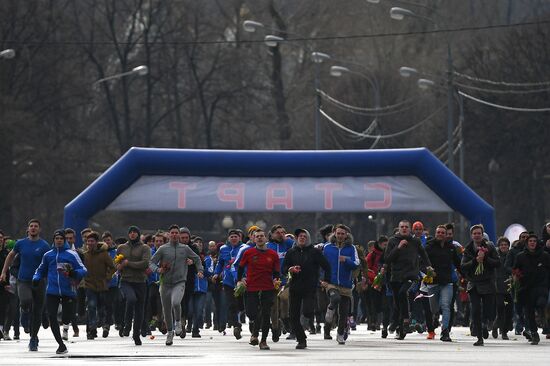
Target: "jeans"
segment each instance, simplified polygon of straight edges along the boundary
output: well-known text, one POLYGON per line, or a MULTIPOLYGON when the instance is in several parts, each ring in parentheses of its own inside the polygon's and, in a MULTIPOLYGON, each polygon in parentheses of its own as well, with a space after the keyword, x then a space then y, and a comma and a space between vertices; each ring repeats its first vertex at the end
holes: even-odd
POLYGON ((102 292, 98 292, 90 289, 86 289, 86 294, 87 316, 87 322, 88 330, 93 330, 97 329, 98 319, 98 310, 100 306, 102 306, 103 301, 103 297, 104 297, 102 292))
POLYGON ((204 316, 203 316, 206 298, 206 293, 198 292, 194 292, 191 303, 192 325, 192 333, 198 333, 200 328, 203 326, 204 320, 204 316))
POLYGON ((441 284, 429 287, 428 290, 429 294, 434 296, 429 299, 430 303, 431 309, 432 314, 438 314, 441 309, 442 315, 442 330, 447 330, 449 329, 451 313, 451 307, 453 296, 453 286, 452 282, 447 284, 441 284))

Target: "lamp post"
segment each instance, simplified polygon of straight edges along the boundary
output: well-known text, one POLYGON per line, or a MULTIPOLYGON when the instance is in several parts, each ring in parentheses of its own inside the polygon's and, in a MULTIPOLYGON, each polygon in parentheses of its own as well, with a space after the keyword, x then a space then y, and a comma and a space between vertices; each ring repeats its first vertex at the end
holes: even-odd
POLYGON ((109 76, 100 79, 94 82, 93 85, 94 87, 98 85, 103 82, 118 79, 126 76, 133 75, 144 76, 148 74, 148 67, 144 65, 141 65, 136 67, 129 71, 109 76))
MULTIPOLYGON (((330 68, 330 72, 331 76, 338 77, 342 77, 343 73, 347 73, 359 76, 367 80, 371 85, 373 89, 375 107, 376 111, 375 116, 375 121, 378 122, 379 115, 380 101, 380 89, 378 81, 374 74, 370 76, 364 73, 356 71, 347 67, 342 66, 338 65, 335 65, 330 68)), ((340 61, 339 59, 335 61, 340 61)))
MULTIPOLYGON (((454 172, 453 145, 453 127, 454 123, 453 118, 454 114, 453 107, 453 103, 454 85, 453 80, 454 70, 450 39, 447 37, 446 44, 447 42, 447 124, 447 141, 448 145, 447 148, 448 162, 447 164, 449 169, 454 172)), ((440 29, 438 23, 432 18, 418 14, 408 9, 400 7, 392 7, 390 10, 390 17, 395 20, 402 20, 406 17, 410 17, 420 19, 432 23, 436 29, 440 29)), ((414 69, 410 68, 405 68, 405 70, 400 70, 401 76, 409 76, 414 69)))
MULTIPOLYGON (((322 52, 312 51, 310 55, 314 65, 314 80, 315 102, 314 120, 315 134, 315 150, 321 149, 321 135, 320 116, 321 98, 319 92, 318 93, 320 83, 319 79, 320 69, 319 71, 320 64, 327 60, 331 59, 331 56, 327 54, 322 52)), ((264 43, 269 47, 273 48, 278 46, 279 42, 284 41, 284 38, 278 36, 272 35, 266 35, 264 38, 264 43)))
POLYGON ((10 59, 14 58, 16 54, 14 49, 6 49, 1 51, 0 52, 0 59, 10 59))

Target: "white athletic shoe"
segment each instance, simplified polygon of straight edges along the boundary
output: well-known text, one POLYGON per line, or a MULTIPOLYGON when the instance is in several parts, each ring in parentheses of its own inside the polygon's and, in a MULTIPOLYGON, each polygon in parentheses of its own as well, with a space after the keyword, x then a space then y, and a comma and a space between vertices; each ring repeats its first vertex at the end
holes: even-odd
POLYGON ((343 345, 345 344, 345 341, 343 333, 342 335, 338 333, 337 336, 337 340, 338 344, 343 345))
POLYGON ((167 346, 171 346, 173 344, 174 332, 175 331, 168 331, 166 340, 166 344, 167 346))
POLYGON ((182 332, 182 325, 181 321, 176 321, 175 325, 175 329, 174 330, 176 335, 179 336, 182 332))

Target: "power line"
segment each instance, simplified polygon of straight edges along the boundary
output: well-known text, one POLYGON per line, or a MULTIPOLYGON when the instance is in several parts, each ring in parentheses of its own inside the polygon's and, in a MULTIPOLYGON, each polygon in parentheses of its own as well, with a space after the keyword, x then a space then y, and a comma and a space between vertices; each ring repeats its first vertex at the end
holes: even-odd
POLYGON ((455 71, 454 74, 457 76, 473 81, 494 85, 514 87, 529 87, 546 86, 550 86, 550 81, 536 82, 524 82, 520 83, 512 82, 501 81, 497 81, 476 77, 461 73, 455 71))
POLYGON ((370 135, 361 133, 351 129, 341 124, 328 115, 324 110, 320 109, 320 113, 332 123, 343 130, 354 135, 367 138, 372 138, 377 139, 375 138, 386 139, 396 137, 401 135, 406 134, 419 127, 445 108, 442 106, 436 110, 427 117, 421 121, 406 129, 395 133, 384 135, 370 135))
POLYGON ((520 112, 546 112, 550 111, 550 108, 531 108, 513 107, 489 102, 475 97, 465 93, 461 91, 458 91, 459 94, 467 98, 482 104, 496 108, 501 109, 520 112))
MULTIPOLYGON (((433 34, 461 33, 464 32, 483 31, 521 27, 536 26, 550 24, 550 20, 538 20, 540 21, 523 22, 508 24, 503 24, 450 28, 420 31, 399 32, 364 34, 355 34, 338 36, 304 37, 289 38, 278 41, 280 43, 307 42, 360 39, 379 38, 422 35, 433 34)), ((176 41, 146 42, 140 41, 128 42, 118 41, 116 45, 143 45, 147 44, 164 45, 217 45, 250 43, 248 44, 264 43, 264 39, 255 39, 253 40, 216 40, 194 41, 176 41)), ((112 41, 95 41, 91 42, 83 41, 34 41, 4 40, 4 44, 15 44, 19 46, 42 46, 46 45, 51 46, 61 45, 72 46, 86 45, 93 46, 103 45, 108 46, 114 45, 112 41)))
POLYGON ((516 90, 510 89, 506 90, 500 89, 493 89, 473 86, 457 82, 453 83, 464 88, 475 90, 483 92, 498 94, 530 94, 546 92, 550 90, 550 84, 545 88, 538 89, 516 90))

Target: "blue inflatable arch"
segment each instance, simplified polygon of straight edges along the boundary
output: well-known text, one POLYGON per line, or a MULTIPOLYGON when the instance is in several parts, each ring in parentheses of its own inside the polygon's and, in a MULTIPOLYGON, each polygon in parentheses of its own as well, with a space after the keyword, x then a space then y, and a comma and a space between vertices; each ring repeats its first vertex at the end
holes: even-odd
POLYGON ((449 208, 462 214, 472 223, 481 223, 492 240, 495 240, 495 221, 493 208, 449 170, 428 150, 423 148, 409 149, 378 150, 316 151, 241 151, 219 150, 188 150, 145 148, 132 148, 65 207, 64 218, 64 226, 74 228, 78 232, 88 226, 89 219, 108 206, 141 177, 147 176, 212 177, 251 177, 255 178, 270 177, 282 178, 275 173, 284 172, 284 178, 301 177, 319 178, 340 177, 415 176, 443 201, 449 208), (271 169, 278 165, 283 169, 271 169))

